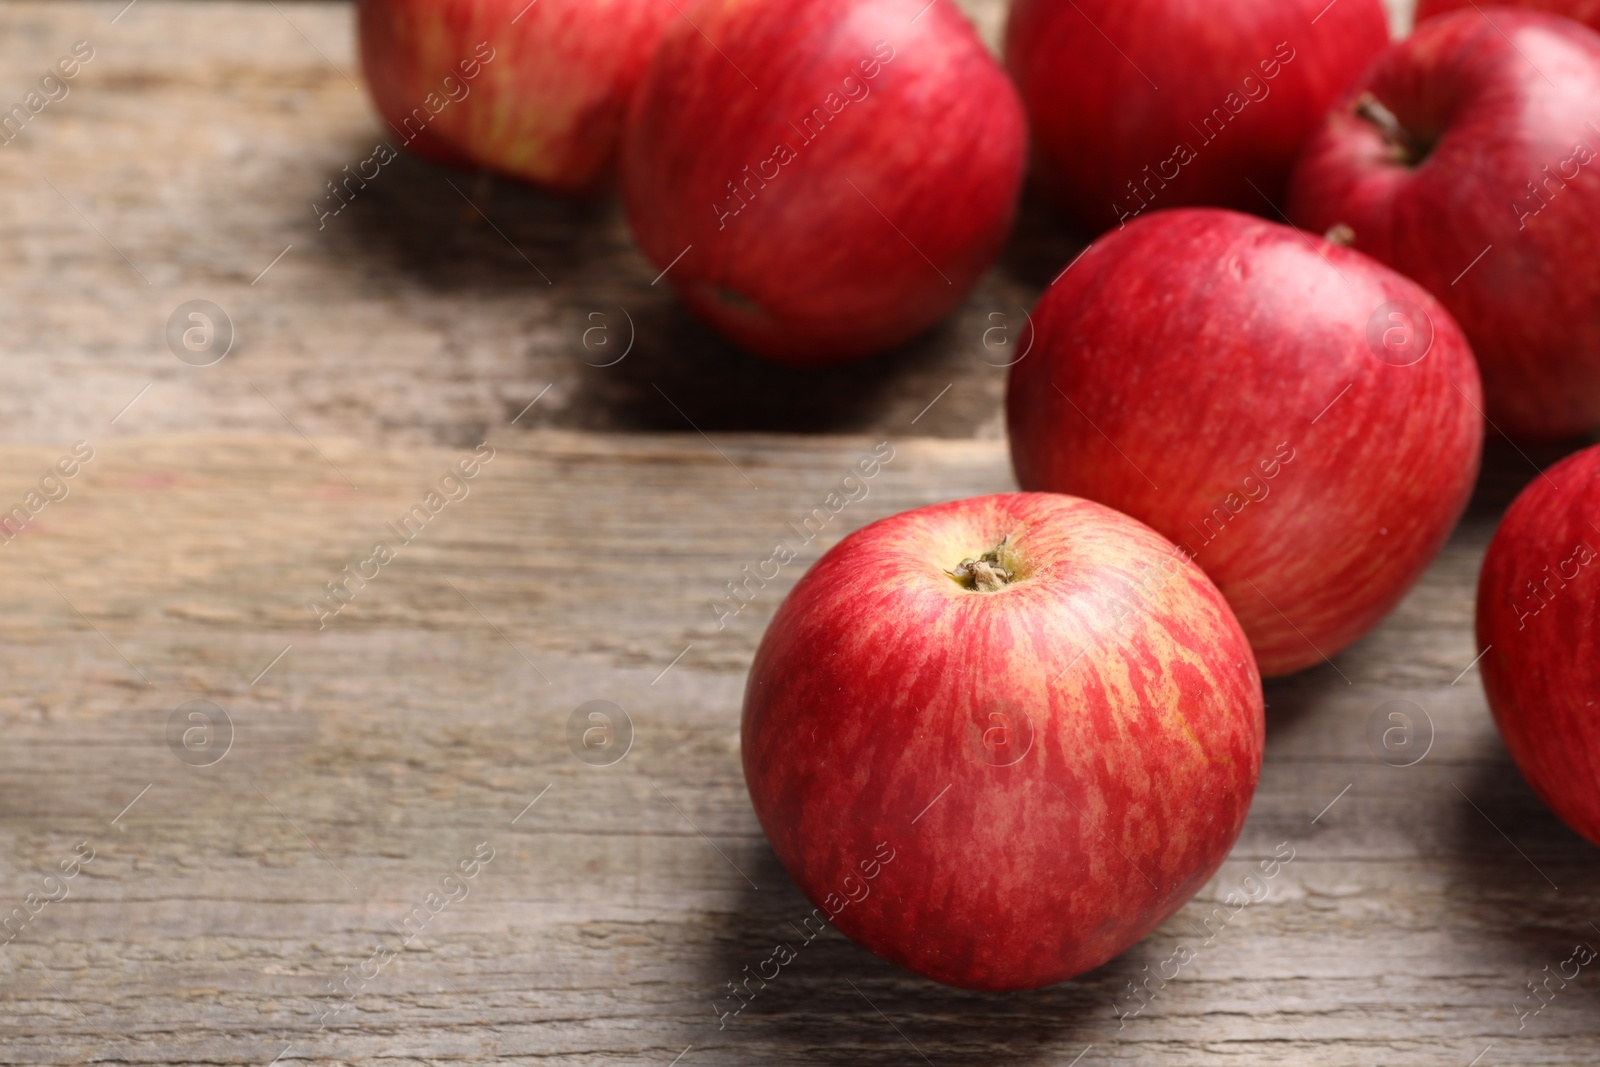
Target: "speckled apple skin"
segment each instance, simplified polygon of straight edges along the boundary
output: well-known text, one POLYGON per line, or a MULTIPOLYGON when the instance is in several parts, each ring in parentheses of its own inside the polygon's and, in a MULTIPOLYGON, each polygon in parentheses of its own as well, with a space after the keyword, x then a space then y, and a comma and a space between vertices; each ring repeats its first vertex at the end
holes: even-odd
POLYGON ((1600 461, 1600 445, 1566 458, 1531 481, 1506 513, 1489 546, 1479 580, 1476 620, 1483 683, 1498 729, 1514 761, 1540 798, 1573 830, 1600 846, 1600 461))
POLYGON ((593 194, 614 184, 620 127, 628 100, 667 24, 682 17, 667 0, 461 0, 359 0, 357 14, 362 65, 375 105, 400 142, 417 131, 403 122, 422 107, 429 120, 407 146, 444 161, 494 169, 565 194, 593 194), (463 79, 459 63, 476 59, 485 43, 493 56, 473 79, 463 79), (431 113, 447 95, 441 84, 448 75, 469 92, 431 113))
POLYGON ((1056 494, 1007 494, 939 504, 878 521, 844 538, 797 583, 771 622, 749 673, 742 728, 744 770, 754 807, 776 854, 804 893, 841 932, 884 958, 939 982, 979 990, 1018 990, 1065 980, 1100 965, 1132 945, 1190 898, 1215 873, 1240 831, 1257 780, 1263 745, 1263 692, 1248 642, 1216 587, 1154 530, 1099 504, 1056 494), (944 572, 1008 536, 1025 562, 1022 578, 992 593, 963 588, 944 572))
POLYGON ((1012 369, 1007 402, 1012 461, 1023 489, 1066 492, 1100 501, 1144 521, 1188 551, 1228 597, 1269 678, 1323 662, 1370 630, 1398 603, 1443 545, 1469 499, 1479 465, 1483 434, 1481 389, 1471 350, 1449 314, 1419 286, 1360 253, 1259 218, 1215 208, 1152 213, 1101 239, 1049 287, 1032 312, 1034 347, 1012 369))

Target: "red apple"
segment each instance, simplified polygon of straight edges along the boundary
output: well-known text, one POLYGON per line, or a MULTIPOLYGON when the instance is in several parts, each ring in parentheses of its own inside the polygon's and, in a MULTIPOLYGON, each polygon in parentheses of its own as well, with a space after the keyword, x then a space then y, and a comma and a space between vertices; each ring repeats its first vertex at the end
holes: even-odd
POLYGON ((844 538, 796 584, 769 625, 750 671, 741 726, 744 769, 754 808, 778 858, 817 909, 804 925, 814 933, 824 921, 886 959, 939 982, 981 990, 1018 990, 1056 982, 1097 967, 1130 946, 1187 901, 1216 871, 1239 833, 1259 774, 1264 730, 1261 685, 1246 639, 1216 587, 1168 542, 1140 523, 1094 502, 1053 494, 1009 494, 936 504, 876 522, 844 538))
POLYGON ((1336 97, 1390 39, 1381 0, 1230 0, 1207 3, 1179 0, 1015 0, 1007 27, 1006 58, 1030 115, 1039 182, 1085 232, 1097 233, 1150 209, 1209 204, 1273 214, 1298 151, 1336 97))
POLYGON ((361 61, 374 102, 387 124, 408 146, 434 158, 492 168, 562 193, 590 193, 613 181, 620 127, 626 104, 665 28, 680 16, 666 0, 358 0, 357 13, 361 61))
POLYGON ((1294 221, 1320 232, 1341 223, 1351 228, 1356 247, 1418 281, 1444 303, 1461 323, 1481 364, 1490 420, 1504 433, 1527 438, 1561 438, 1600 425, 1600 177, 1600 130, 1600 36, 1574 22, 1532 12, 1488 8, 1429 20, 1375 61, 1308 144, 1293 177, 1289 212, 1294 221))
POLYGON ((1095 243, 1048 288, 1033 312, 1035 344, 1010 373, 1008 419, 1013 463, 1022 488, 1070 493, 1103 502, 1147 523, 1192 555, 1226 595, 1250 640, 1264 675, 1280 675, 1314 664, 1361 637, 1395 605, 1440 548, 1468 500, 1478 467, 1482 437, 1480 384, 1469 347, 1448 313, 1415 284, 1357 252, 1275 223, 1217 208, 1155 212, 1095 243))
POLYGON ((622 174, 628 214, 639 244, 696 313, 748 350, 792 364, 822 364, 873 354, 921 333, 953 308, 999 252, 1013 217, 1024 164, 1026 127, 1013 87, 952 3, 921 0, 767 0, 737 4, 708 0, 668 30, 633 102, 624 132, 622 174))
POLYGON ((1487 649, 1479 665, 1490 707, 1510 755, 1537 794, 1567 825, 1596 845, 1600 842, 1600 626, 1600 447, 1591 447, 1563 460, 1532 481, 1507 511, 1488 548, 1479 581, 1475 628, 1480 648, 1487 649))
MULTIPOLYGON (((1600 0, 1496 0, 1495 6, 1512 7, 1540 11, 1574 20, 1594 28, 1600 28, 1600 0)), ((1419 22, 1454 10, 1484 5, 1475 5, 1472 0, 1418 0, 1414 21, 1419 22)))

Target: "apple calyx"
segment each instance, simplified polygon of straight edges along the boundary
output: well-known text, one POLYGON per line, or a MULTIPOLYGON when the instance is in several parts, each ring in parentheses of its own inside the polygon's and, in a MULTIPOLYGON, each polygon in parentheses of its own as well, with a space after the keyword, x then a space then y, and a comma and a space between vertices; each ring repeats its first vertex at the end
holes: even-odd
POLYGON ((1396 161, 1408 166, 1415 166, 1425 159, 1431 147, 1402 125, 1396 115, 1369 91, 1362 94, 1355 105, 1355 113, 1378 128, 1386 144, 1391 150, 1396 161))
POLYGON ((1340 222, 1330 227, 1324 235, 1325 239, 1333 244, 1345 247, 1353 247, 1356 235, 1354 229, 1346 223, 1340 222))
POLYGON ((993 592, 1002 589, 1018 577, 1015 566, 1008 567, 1002 557, 1013 554, 1009 544, 1010 538, 1009 533, 993 548, 979 557, 964 559, 955 569, 944 572, 964 588, 981 592, 993 592))

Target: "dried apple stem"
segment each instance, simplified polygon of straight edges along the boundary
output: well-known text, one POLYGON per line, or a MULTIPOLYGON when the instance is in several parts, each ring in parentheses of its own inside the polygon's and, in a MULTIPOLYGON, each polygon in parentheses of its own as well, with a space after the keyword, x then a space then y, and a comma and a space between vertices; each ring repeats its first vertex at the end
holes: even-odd
POLYGON ((981 556, 964 560, 953 570, 945 572, 965 588, 983 592, 992 592, 1003 588, 1018 576, 1015 571, 1001 558, 1008 554, 1009 534, 999 544, 981 556))
POLYGON ((1411 166, 1419 163, 1427 154, 1427 149, 1417 137, 1402 126, 1397 116, 1371 93, 1366 91, 1359 99, 1355 108, 1356 114, 1376 126, 1387 144, 1395 151, 1397 160, 1411 166))

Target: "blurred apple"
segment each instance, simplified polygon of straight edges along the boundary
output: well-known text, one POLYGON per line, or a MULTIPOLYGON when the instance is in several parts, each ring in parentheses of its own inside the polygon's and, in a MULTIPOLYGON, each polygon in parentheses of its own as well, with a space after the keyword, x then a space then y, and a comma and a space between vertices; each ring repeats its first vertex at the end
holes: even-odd
POLYGON ((646 255, 702 318, 750 351, 793 364, 822 364, 873 354, 918 335, 951 311, 995 258, 1011 226, 1024 165, 1026 126, 1014 89, 956 6, 942 0, 767 0, 739 3, 709 0, 668 30, 631 106, 623 138, 622 181, 629 219, 646 255))
POLYGON ((1071 0, 1017 0, 1012 8, 1006 34, 1006 61, 1020 88, 1032 125, 1038 181, 1085 233, 1096 234, 1152 209, 1213 204, 1274 216, 1295 157, 1338 94, 1390 40, 1381 0, 1071 0))
POLYGON ((630 96, 666 26, 680 16, 666 0, 358 0, 357 13, 361 58, 369 88, 379 112, 405 145, 433 158, 491 168, 563 193, 589 193, 613 182, 620 123, 630 96))
MULTIPOLYGON (((1595 29, 1600 29, 1600 0, 1496 0, 1492 6, 1517 8, 1539 11, 1572 19, 1595 29)), ((1420 23, 1426 19, 1455 10, 1476 7, 1481 9, 1489 5, 1477 5, 1471 0, 1418 0, 1414 21, 1420 23)))
POLYGON ((1347 93, 1306 147, 1292 180, 1289 216, 1317 233, 1345 226, 1355 247, 1416 280, 1446 305, 1464 329, 1482 368, 1488 418, 1513 437, 1554 439, 1580 434, 1600 424, 1600 175, 1600 36, 1573 21, 1533 12, 1489 7, 1432 18, 1382 55, 1347 93))

